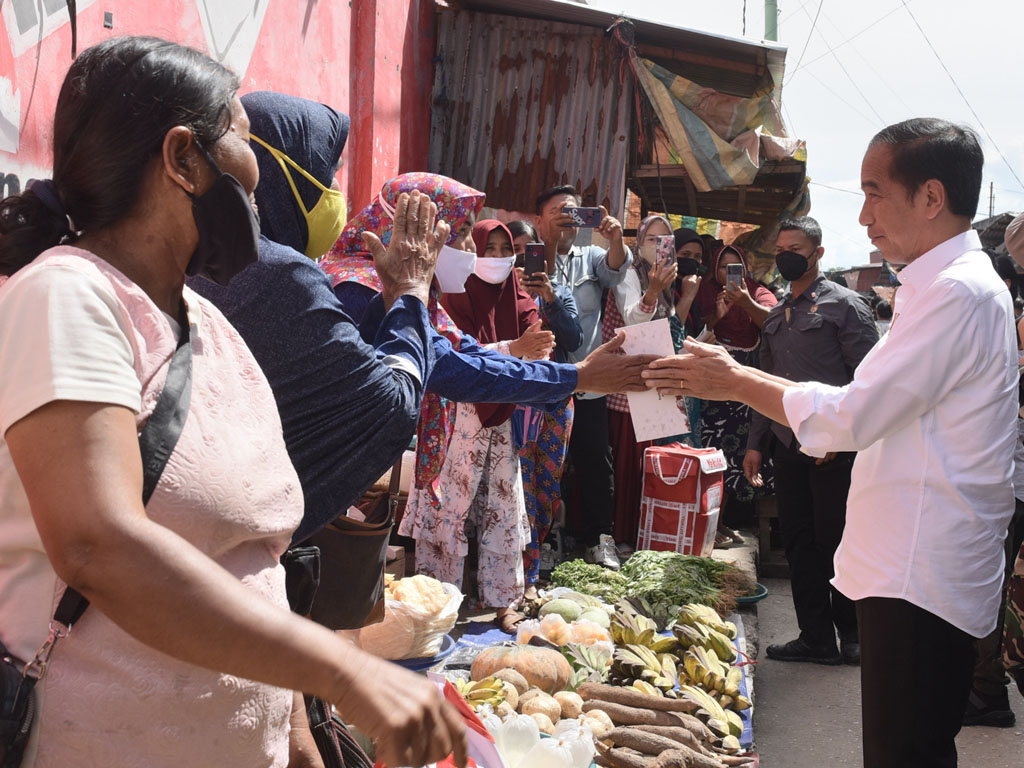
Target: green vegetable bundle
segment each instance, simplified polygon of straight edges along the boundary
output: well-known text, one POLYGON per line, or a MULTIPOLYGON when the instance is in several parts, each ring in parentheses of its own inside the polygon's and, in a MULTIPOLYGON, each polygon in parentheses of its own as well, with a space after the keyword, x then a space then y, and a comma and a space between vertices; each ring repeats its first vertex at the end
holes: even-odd
POLYGON ((624 563, 620 571, 615 572, 578 560, 562 563, 552 573, 551 584, 568 587, 612 601, 624 596, 642 598, 650 603, 655 614, 677 612, 679 606, 695 603, 711 606, 724 617, 735 609, 736 597, 749 593, 754 586, 746 576, 732 564, 712 559, 670 552, 669 551, 638 551, 624 563))
POLYGON ((612 603, 627 594, 628 581, 619 573, 579 559, 561 563, 551 572, 551 585, 565 587, 604 599, 607 603, 612 603))

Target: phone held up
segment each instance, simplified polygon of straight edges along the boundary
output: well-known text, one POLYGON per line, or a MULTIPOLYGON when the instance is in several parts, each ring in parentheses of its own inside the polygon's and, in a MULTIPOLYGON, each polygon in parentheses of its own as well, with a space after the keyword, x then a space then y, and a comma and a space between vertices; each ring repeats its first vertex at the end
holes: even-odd
POLYGON ((743 279, 743 264, 726 264, 727 280, 727 284, 732 287, 737 289, 741 286, 743 279))
POLYGON ((659 264, 665 264, 670 263, 675 259, 674 238, 671 234, 666 236, 658 236, 656 242, 656 259, 659 264))
POLYGON ((524 260, 523 264, 525 280, 529 281, 535 273, 543 273, 547 271, 545 251, 545 243, 527 243, 525 247, 524 260))
POLYGON ((561 210, 572 218, 574 226, 582 228, 599 228, 604 217, 599 207, 575 207, 567 206, 561 210))

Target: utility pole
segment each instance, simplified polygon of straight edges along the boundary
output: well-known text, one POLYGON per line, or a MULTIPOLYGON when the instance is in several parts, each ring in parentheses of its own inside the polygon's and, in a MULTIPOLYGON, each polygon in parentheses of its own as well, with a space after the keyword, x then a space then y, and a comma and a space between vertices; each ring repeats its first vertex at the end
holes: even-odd
POLYGON ((765 28, 764 39, 771 41, 778 41, 778 0, 765 0, 765 28))
POLYGON ((990 181, 990 197, 989 214, 989 218, 992 218, 994 215, 994 182, 990 181))

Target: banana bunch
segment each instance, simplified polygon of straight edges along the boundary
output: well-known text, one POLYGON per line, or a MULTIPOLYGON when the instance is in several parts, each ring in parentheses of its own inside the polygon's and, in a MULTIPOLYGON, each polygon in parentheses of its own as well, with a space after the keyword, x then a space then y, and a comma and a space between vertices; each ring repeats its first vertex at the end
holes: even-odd
POLYGON ((701 622, 690 624, 680 621, 673 628, 674 635, 679 644, 685 649, 700 647, 714 652, 719 659, 727 664, 733 664, 737 659, 737 652, 731 640, 721 632, 701 622))
POLYGON ((642 681, 664 692, 672 691, 678 684, 677 657, 669 653, 657 653, 650 648, 642 645, 630 644, 615 650, 609 681, 614 684, 631 686, 634 681, 642 681))
POLYGON ((454 681, 456 689, 474 710, 486 703, 495 709, 505 700, 503 688, 504 682, 492 676, 477 682, 458 679, 454 681))
POLYGON ((751 702, 739 692, 742 679, 742 670, 737 666, 731 667, 721 662, 713 651, 706 650, 696 645, 687 650, 683 658, 683 670, 687 679, 696 687, 700 687, 719 703, 723 709, 739 712, 751 708, 751 702))
POLYGON ((597 682, 603 682, 607 679, 612 659, 611 652, 596 647, 579 644, 569 644, 563 648, 563 652, 575 671, 580 673, 580 681, 597 682))
POLYGON ((665 697, 665 692, 646 681, 637 679, 639 680, 634 680, 630 687, 644 694, 661 697, 665 697))
POLYGON ((691 625, 700 623, 723 634, 731 641, 737 638, 737 628, 734 623, 723 620, 714 609, 702 604, 691 603, 684 606, 680 609, 676 622, 691 625))
POLYGON ((609 631, 613 641, 618 646, 636 645, 648 647, 658 654, 673 653, 679 650, 679 642, 673 637, 659 637, 657 626, 654 620, 637 612, 627 600, 620 600, 616 605, 616 612, 611 620, 609 631))
POLYGON ((611 620, 609 629, 613 642, 618 646, 633 645, 648 646, 657 639, 657 629, 654 621, 637 613, 624 601, 620 601, 616 606, 616 611, 611 620))
POLYGON ((693 684, 701 687, 706 691, 724 693, 726 688, 726 680, 729 670, 727 666, 721 663, 714 651, 710 651, 698 646, 693 646, 685 652, 682 660, 686 675, 693 684))
POLYGON ((627 604, 637 613, 654 621, 657 631, 662 631, 668 628, 674 621, 675 614, 678 610, 678 606, 669 606, 662 604, 654 606, 643 597, 633 596, 622 598, 619 602, 619 606, 623 603, 627 604))
POLYGON ((738 738, 742 733, 743 728, 742 721, 737 713, 723 708, 719 702, 707 692, 696 686, 684 685, 681 689, 680 698, 685 701, 691 701, 699 706, 696 715, 717 735, 724 738, 731 736, 738 738))

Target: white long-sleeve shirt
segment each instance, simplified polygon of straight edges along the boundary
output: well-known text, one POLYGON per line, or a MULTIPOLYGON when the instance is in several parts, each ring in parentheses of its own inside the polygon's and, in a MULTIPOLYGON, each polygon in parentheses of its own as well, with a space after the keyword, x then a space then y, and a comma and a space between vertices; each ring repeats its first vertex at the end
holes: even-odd
POLYGON ((830 451, 856 451, 844 535, 835 556, 834 586, 851 599, 882 597, 907 600, 978 638, 988 634, 996 625, 1003 571, 1003 542, 1014 507, 1013 472, 1017 409, 1017 346, 1010 295, 981 248, 977 234, 970 230, 940 244, 902 269, 892 328, 861 362, 850 385, 839 388, 810 382, 787 390, 782 403, 805 453, 819 457, 830 451))

